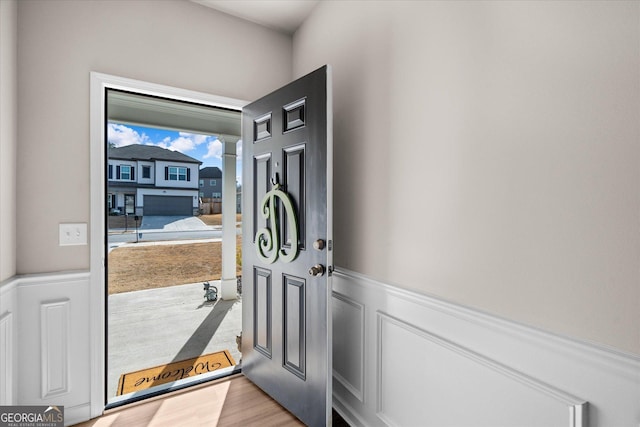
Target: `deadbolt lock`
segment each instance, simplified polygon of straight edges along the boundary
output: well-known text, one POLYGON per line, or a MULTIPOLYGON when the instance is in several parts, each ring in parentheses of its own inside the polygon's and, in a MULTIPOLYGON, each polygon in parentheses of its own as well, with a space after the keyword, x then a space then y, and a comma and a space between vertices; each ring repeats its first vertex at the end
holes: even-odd
POLYGON ((324 274, 325 270, 324 266, 320 264, 315 265, 309 269, 309 275, 316 277, 320 277, 324 274))
POLYGON ((325 242, 323 239, 319 239, 315 241, 314 240, 313 245, 314 249, 319 250, 323 250, 325 247, 325 242))

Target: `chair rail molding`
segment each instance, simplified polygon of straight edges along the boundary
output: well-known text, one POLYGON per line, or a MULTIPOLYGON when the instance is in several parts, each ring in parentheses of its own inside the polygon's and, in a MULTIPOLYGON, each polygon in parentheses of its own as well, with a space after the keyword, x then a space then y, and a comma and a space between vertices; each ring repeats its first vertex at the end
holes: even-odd
POLYGON ((640 356, 548 332, 435 297, 411 291, 338 267, 334 273, 333 287, 334 325, 334 406, 348 422, 358 426, 417 425, 430 422, 434 425, 467 425, 471 419, 473 425, 553 425, 582 426, 640 425, 640 356))

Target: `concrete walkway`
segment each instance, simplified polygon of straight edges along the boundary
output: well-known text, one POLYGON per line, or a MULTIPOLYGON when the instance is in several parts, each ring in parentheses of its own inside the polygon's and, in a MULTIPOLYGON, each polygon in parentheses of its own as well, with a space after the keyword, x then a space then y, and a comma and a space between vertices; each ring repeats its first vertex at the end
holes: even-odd
MULTIPOLYGON (((196 283, 178 286, 110 295, 108 303, 108 377, 107 400, 111 399, 115 396, 119 378, 121 374, 195 357, 200 355, 228 349, 238 365, 242 356, 237 348, 236 336, 240 334, 242 327, 242 307, 241 300, 208 302, 204 299, 203 283, 196 283)), ((219 281, 209 282, 220 290, 219 281)))

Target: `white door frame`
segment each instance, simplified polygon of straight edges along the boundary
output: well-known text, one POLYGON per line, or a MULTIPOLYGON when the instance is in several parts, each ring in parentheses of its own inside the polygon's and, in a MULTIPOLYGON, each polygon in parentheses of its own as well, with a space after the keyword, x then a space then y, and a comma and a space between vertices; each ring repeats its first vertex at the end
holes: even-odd
MULTIPOLYGON (((106 365, 106 339, 105 332, 106 322, 105 253, 105 214, 106 190, 104 182, 105 175, 106 99, 106 89, 117 89, 147 95, 241 111, 248 101, 219 96, 100 73, 90 72, 90 290, 89 295, 90 321, 90 341, 91 375, 90 395, 91 419, 101 415, 105 409, 106 365)), ((235 171, 232 177, 227 177, 223 167, 223 181, 231 179, 235 189, 235 171)), ((236 205, 234 192, 233 196, 234 230, 236 205)), ((235 260, 235 250, 233 256, 235 260)))

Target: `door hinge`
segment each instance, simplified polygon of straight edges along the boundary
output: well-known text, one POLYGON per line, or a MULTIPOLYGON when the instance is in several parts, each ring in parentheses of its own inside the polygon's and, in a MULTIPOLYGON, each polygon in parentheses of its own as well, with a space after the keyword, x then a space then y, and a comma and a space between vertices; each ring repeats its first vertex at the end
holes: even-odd
POLYGON ((328 240, 327 247, 328 251, 331 251, 333 248, 333 242, 332 240, 328 240))

